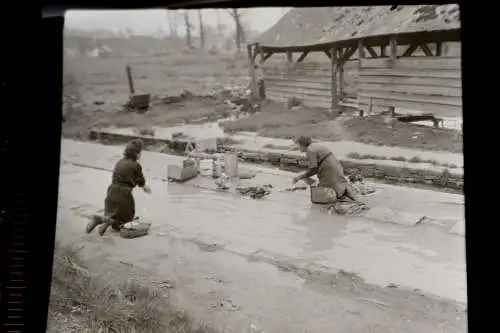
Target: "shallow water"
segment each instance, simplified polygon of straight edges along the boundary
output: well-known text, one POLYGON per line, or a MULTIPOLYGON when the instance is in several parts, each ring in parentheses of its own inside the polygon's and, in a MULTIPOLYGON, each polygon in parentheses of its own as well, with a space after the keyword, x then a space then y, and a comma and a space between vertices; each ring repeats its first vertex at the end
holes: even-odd
MULTIPOLYGON (((465 246, 463 237, 449 234, 443 226, 432 224, 423 224, 411 227, 379 222, 360 218, 349 218, 330 215, 309 203, 308 192, 284 193, 276 192, 268 198, 261 200, 246 199, 231 193, 223 193, 182 184, 170 184, 153 179, 151 183, 154 191, 150 197, 136 190, 137 214, 153 223, 153 231, 149 241, 156 243, 161 252, 161 232, 180 238, 195 239, 209 244, 216 243, 228 250, 247 256, 255 254, 283 258, 295 262, 305 262, 333 271, 340 269, 357 273, 368 282, 383 285, 391 283, 418 289, 462 302, 466 300, 465 261, 465 246)), ((366 199, 373 204, 385 204, 393 208, 402 208, 435 217, 458 219, 463 205, 463 197, 429 191, 405 189, 383 185, 382 194, 366 199)), ((60 205, 79 206, 88 211, 101 209, 103 198, 110 176, 109 172, 67 165, 61 167, 60 196, 60 205)), ((259 179, 264 183, 272 181, 277 187, 284 186, 288 178, 262 173, 259 179)), ((145 156, 143 164, 153 163, 151 158, 145 156)), ((71 159, 71 154, 63 151, 63 158, 71 159)), ((101 156, 107 155, 104 149, 101 156)), ((80 154, 86 153, 80 149, 80 154)))

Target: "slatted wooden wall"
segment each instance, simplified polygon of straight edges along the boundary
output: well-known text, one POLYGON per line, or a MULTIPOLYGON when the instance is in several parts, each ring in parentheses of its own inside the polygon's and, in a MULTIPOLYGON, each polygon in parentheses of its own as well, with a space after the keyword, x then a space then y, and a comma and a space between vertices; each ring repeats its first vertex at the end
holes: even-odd
POLYGON ((402 58, 392 61, 388 59, 362 59, 359 72, 357 92, 359 108, 364 110, 366 115, 370 109, 375 112, 392 107, 433 113, 437 116, 461 116, 462 110, 461 58, 457 57, 420 57, 418 58, 402 58))
POLYGON ((279 101, 286 101, 288 98, 295 97, 302 99, 305 105, 313 107, 331 108, 331 78, 332 72, 330 63, 309 62, 291 63, 281 62, 277 64, 265 64, 261 67, 264 75, 266 92, 266 97, 272 100, 279 101))

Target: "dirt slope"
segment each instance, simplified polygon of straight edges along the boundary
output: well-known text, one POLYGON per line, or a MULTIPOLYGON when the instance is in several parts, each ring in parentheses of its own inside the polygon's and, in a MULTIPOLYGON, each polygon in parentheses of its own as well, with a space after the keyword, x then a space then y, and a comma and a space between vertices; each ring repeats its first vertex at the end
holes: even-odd
POLYGON ((389 6, 339 7, 295 8, 291 10, 279 21, 275 25, 258 37, 255 41, 265 45, 277 45, 281 46, 315 44, 358 37, 392 33, 412 32, 426 30, 440 30, 460 28, 459 7, 455 4, 441 5, 399 6, 396 10, 391 11, 389 6))

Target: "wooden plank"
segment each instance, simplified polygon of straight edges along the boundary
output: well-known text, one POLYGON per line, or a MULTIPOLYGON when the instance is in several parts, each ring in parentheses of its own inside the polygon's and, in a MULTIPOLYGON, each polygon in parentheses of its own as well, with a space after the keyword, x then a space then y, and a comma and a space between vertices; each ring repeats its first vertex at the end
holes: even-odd
POLYGON ((299 63, 294 63, 287 66, 286 64, 280 63, 276 65, 277 64, 271 64, 265 65, 262 67, 266 69, 281 68, 285 69, 287 68, 308 69, 317 69, 315 68, 327 70, 330 70, 329 63, 322 62, 324 63, 314 62, 297 62, 299 63))
POLYGON ((462 97, 462 88, 449 87, 431 86, 429 85, 425 86, 419 85, 415 86, 411 85, 403 85, 383 84, 363 83, 358 86, 358 91, 361 93, 368 94, 372 92, 399 92, 411 94, 419 94, 433 96, 437 96, 462 97))
POLYGON ((461 79, 451 78, 420 77, 414 77, 392 76, 359 76, 357 81, 360 85, 366 83, 384 84, 405 85, 414 85, 412 86, 424 85, 422 86, 428 85, 440 87, 460 88, 462 87, 462 83, 461 79))
POLYGON ((302 89, 313 89, 321 91, 330 91, 330 83, 314 82, 306 82, 288 81, 290 80, 284 81, 274 81, 266 80, 266 86, 269 90, 275 87, 279 88, 302 89))
POLYGON ((294 94, 303 96, 305 95, 313 97, 330 98, 331 94, 327 91, 324 91, 312 89, 297 88, 275 87, 274 86, 271 90, 268 86, 265 93, 269 92, 273 93, 294 94))
POLYGON ((320 77, 327 78, 331 77, 331 71, 325 71, 309 70, 311 71, 305 70, 291 70, 287 71, 279 70, 275 70, 271 71, 265 71, 264 74, 266 76, 276 76, 288 78, 298 77, 302 76, 311 77, 320 77))
POLYGON ((265 75, 264 78, 266 82, 295 82, 300 83, 298 82, 311 83, 326 84, 329 86, 331 82, 331 78, 329 77, 307 76, 291 76, 293 77, 285 76, 281 76, 273 75, 271 76, 265 75))
POLYGON ((394 92, 378 92, 366 91, 358 90, 358 96, 360 97, 377 98, 387 100, 393 100, 426 103, 438 104, 447 105, 462 106, 462 97, 437 96, 433 96, 404 93, 394 92))
POLYGON ((461 71, 453 70, 430 70, 408 69, 389 69, 378 68, 374 69, 363 69, 359 71, 359 77, 368 76, 389 76, 412 77, 421 77, 436 78, 440 78, 461 79, 461 71))
POLYGON ((421 44, 420 47, 424 53, 427 57, 432 57, 434 56, 432 52, 428 46, 429 45, 423 44, 421 44))
POLYGON ((287 70, 296 71, 317 71, 321 72, 322 71, 326 72, 330 71, 330 67, 314 65, 302 66, 301 67, 302 63, 294 63, 287 66, 275 66, 271 67, 262 66, 262 68, 266 71, 273 71, 282 72, 287 70))
POLYGON ((311 100, 330 101, 330 96, 328 95, 324 95, 306 94, 294 91, 284 91, 268 90, 267 92, 266 90, 266 95, 273 96, 279 96, 288 97, 286 98, 294 97, 311 100))
POLYGON ((298 63, 303 61, 305 58, 309 53, 310 52, 306 51, 302 53, 300 57, 299 57, 297 61, 298 63))
POLYGON ((283 94, 275 93, 270 93, 272 94, 267 94, 267 98, 274 101, 279 102, 285 102, 291 97, 296 97, 302 99, 303 103, 307 106, 318 107, 326 109, 330 109, 330 103, 331 103, 330 99, 319 99, 311 98, 307 96, 300 97, 298 96, 292 96, 283 94))
POLYGON ((419 111, 430 112, 434 114, 439 117, 454 117, 462 115, 462 108, 457 106, 447 105, 441 105, 429 103, 420 103, 418 102, 404 101, 386 100, 374 98, 358 97, 358 104, 360 108, 367 112, 371 101, 372 105, 377 109, 382 107, 386 109, 391 106, 398 108, 401 108, 419 111))
MULTIPOLYGON (((433 70, 450 69, 461 70, 461 58, 453 57, 414 57, 410 58, 401 58, 397 59, 394 63, 394 68, 401 69, 421 69, 419 70, 429 69, 433 70)), ((361 66, 363 69, 370 68, 389 68, 391 64, 391 59, 380 58, 378 59, 365 59, 361 60, 361 66)))

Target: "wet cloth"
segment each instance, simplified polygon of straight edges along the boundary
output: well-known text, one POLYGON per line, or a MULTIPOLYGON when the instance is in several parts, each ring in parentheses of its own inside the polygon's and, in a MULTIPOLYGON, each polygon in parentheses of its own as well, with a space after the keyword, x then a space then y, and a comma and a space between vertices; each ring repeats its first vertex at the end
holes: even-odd
POLYGON ((129 239, 141 237, 147 235, 151 226, 151 223, 143 222, 142 222, 138 220, 134 220, 136 221, 129 222, 122 225, 120 232, 120 236, 123 238, 129 239))
POLYGON ((319 180, 319 186, 322 187, 331 188, 338 194, 345 194, 348 182, 345 176, 343 168, 340 162, 330 151, 326 146, 318 143, 311 143, 307 149, 306 154, 309 169, 318 168, 317 176, 319 180))
POLYGON ((338 215, 349 216, 362 216, 365 212, 369 210, 369 207, 365 204, 357 201, 353 201, 348 199, 340 199, 331 204, 327 208, 328 212, 332 214, 334 213, 338 215))
POLYGON ((254 199, 258 199, 262 198, 271 194, 271 190, 272 186, 270 185, 264 185, 260 186, 254 186, 242 187, 238 187, 237 190, 240 194, 251 198, 254 199))
POLYGON ((352 200, 348 198, 345 194, 339 197, 335 191, 331 188, 322 188, 323 192, 322 197, 325 203, 328 202, 332 202, 325 205, 327 210, 330 214, 334 213, 338 215, 349 216, 360 216, 364 214, 369 208, 367 205, 361 202, 352 200))

